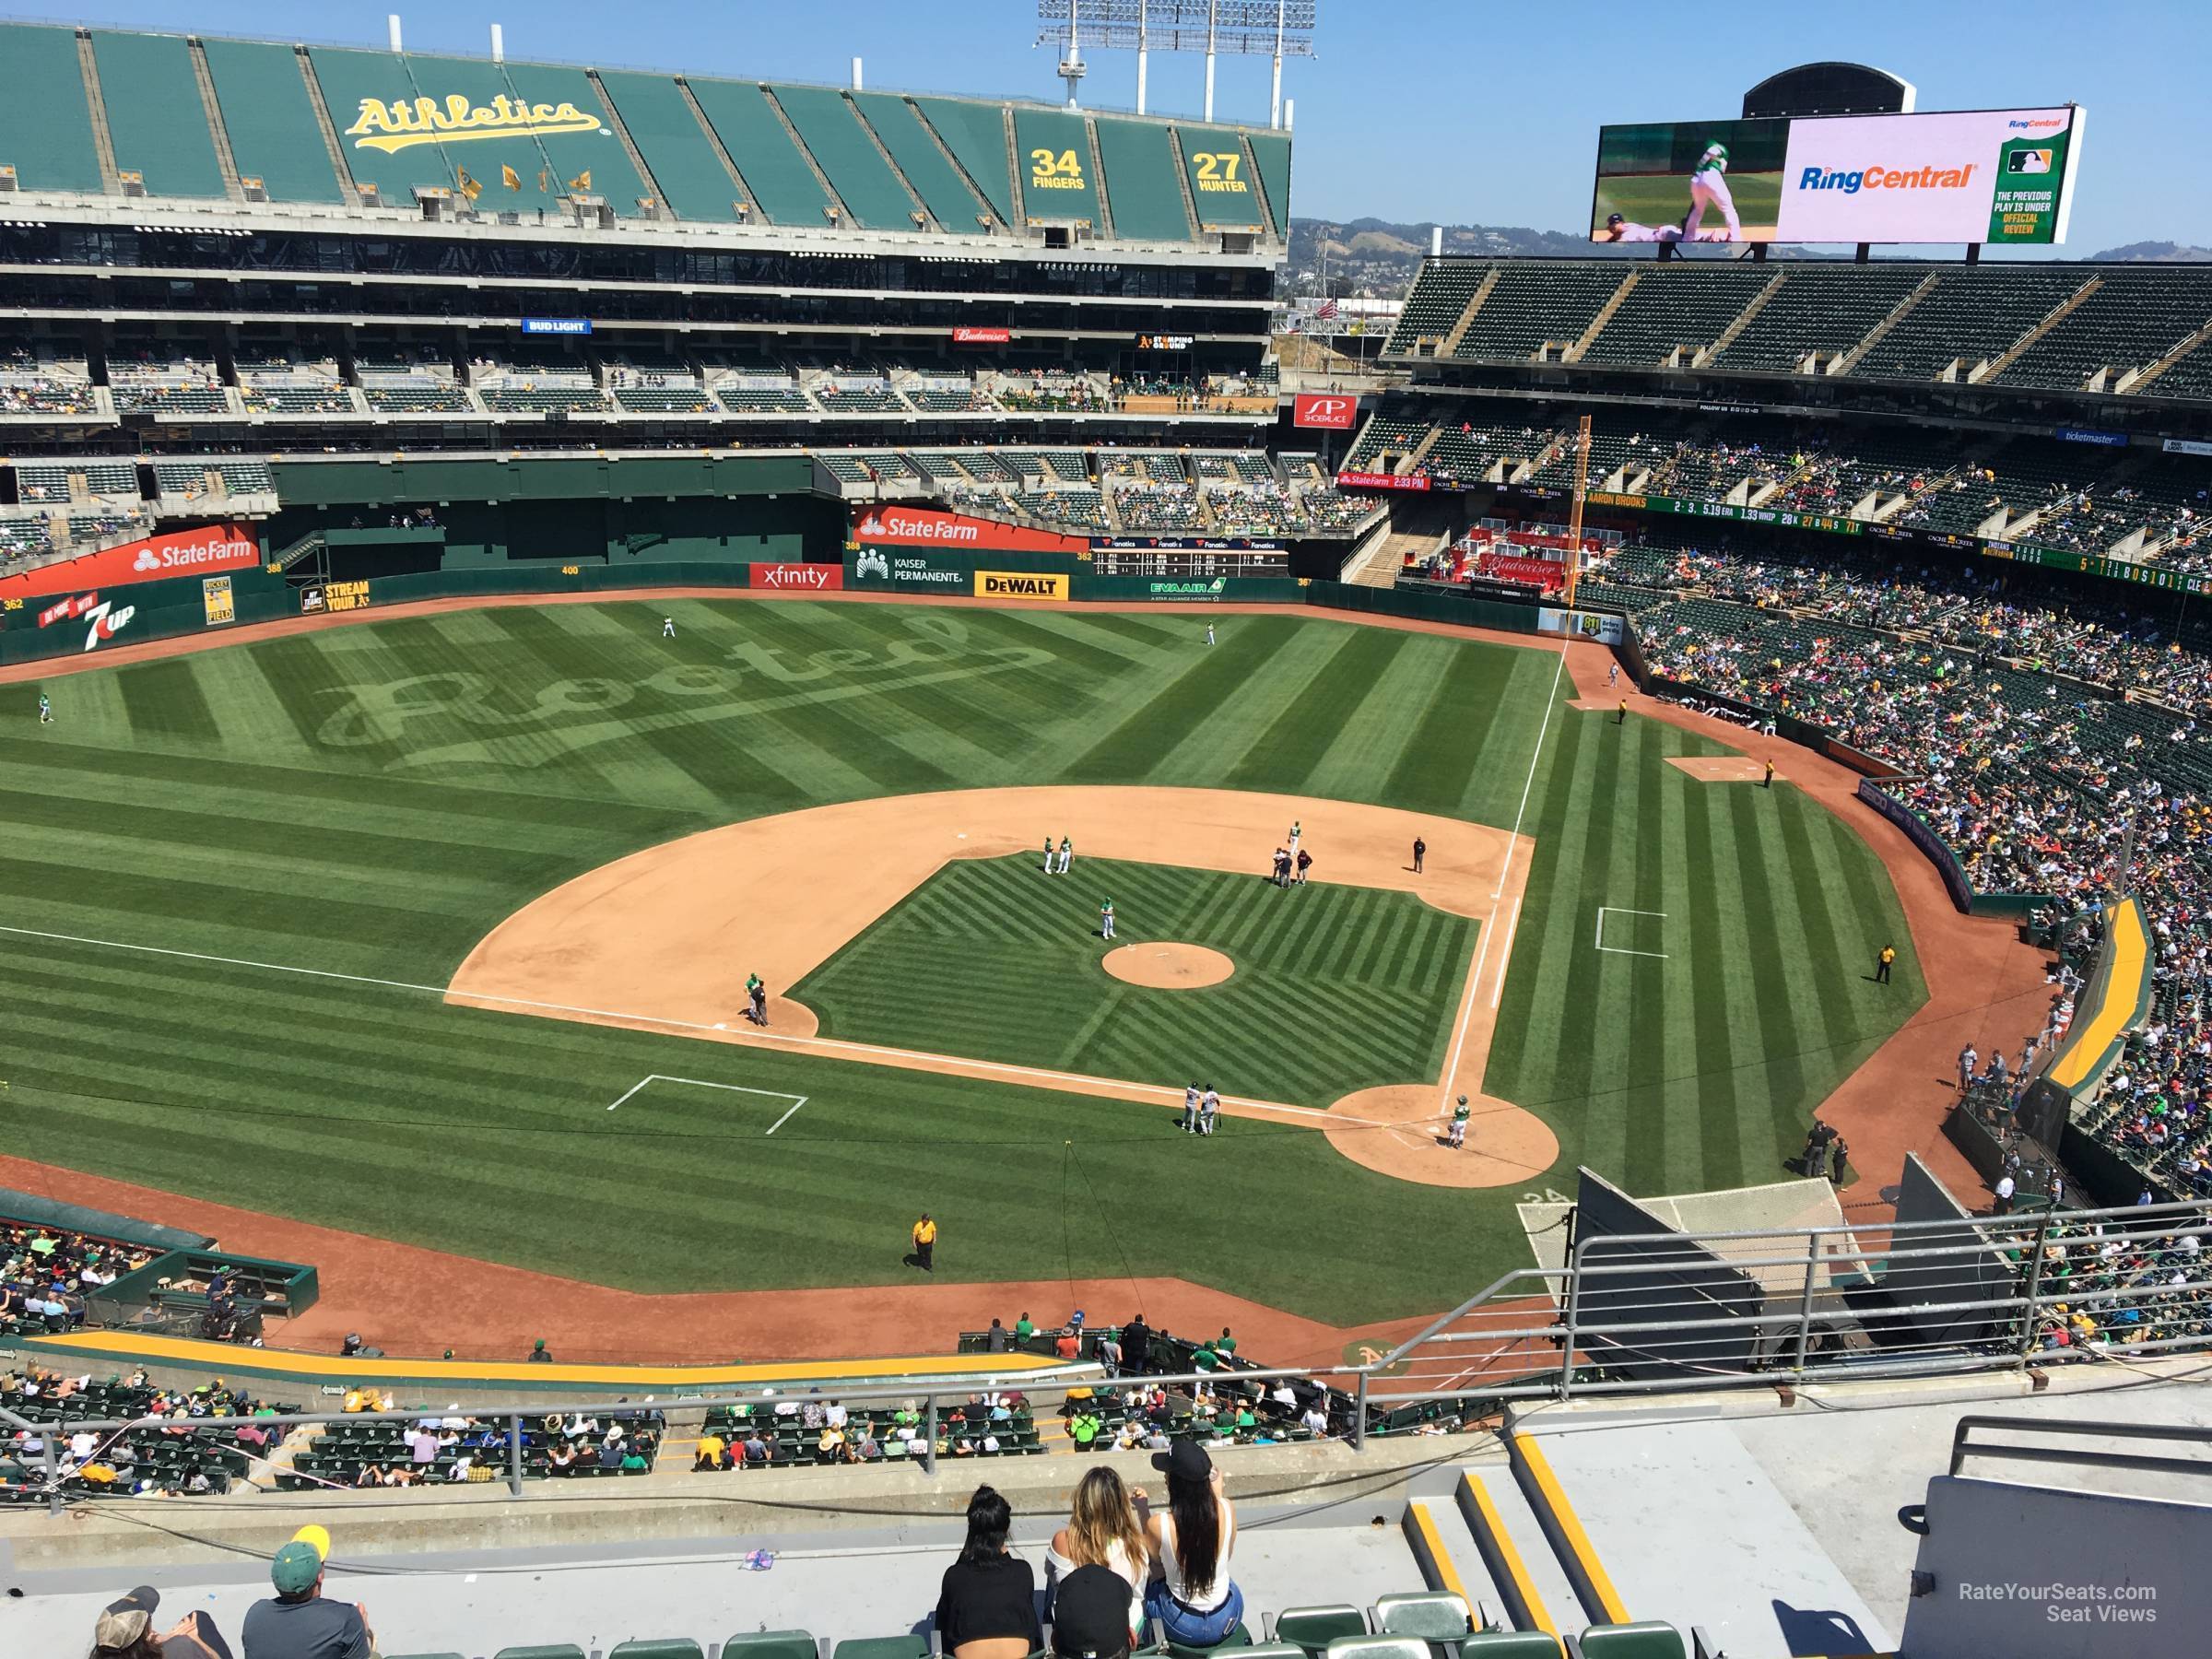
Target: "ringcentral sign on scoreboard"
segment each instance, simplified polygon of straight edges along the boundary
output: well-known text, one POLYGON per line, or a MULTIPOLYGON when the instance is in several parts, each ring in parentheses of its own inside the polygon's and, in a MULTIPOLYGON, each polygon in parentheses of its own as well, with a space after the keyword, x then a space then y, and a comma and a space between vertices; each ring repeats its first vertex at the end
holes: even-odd
POLYGON ((1603 126, 1590 231, 1593 241, 1637 242, 1936 242, 2048 244, 2064 241, 2086 112, 2079 105, 2056 108, 1603 126))

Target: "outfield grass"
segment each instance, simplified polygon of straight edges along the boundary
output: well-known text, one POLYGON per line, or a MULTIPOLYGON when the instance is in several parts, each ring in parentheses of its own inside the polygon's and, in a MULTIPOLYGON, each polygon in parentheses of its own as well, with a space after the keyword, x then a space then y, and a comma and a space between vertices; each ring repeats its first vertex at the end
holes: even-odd
POLYGON ((1794 792, 1692 783, 1663 758, 1717 751, 1674 728, 1556 709, 1533 781, 1529 762, 1558 681, 1552 654, 1293 616, 1225 617, 1213 650, 1189 616, 697 601, 505 608, 382 621, 48 681, 59 724, 35 724, 36 687, 16 687, 0 712, 0 900, 8 926, 396 982, 387 986, 0 933, 14 1003, 0 1061, 8 1147, 25 1156, 337 1226, 643 1290, 895 1280, 912 1212, 925 1204, 946 1223, 940 1277, 1180 1274, 1338 1324, 1441 1308, 1526 1255, 1511 1206, 1519 1194, 1409 1186, 1353 1166, 1311 1130, 1235 1122, 1206 1147, 1206 1202, 1185 1203, 1193 1146, 1150 1108, 443 1006, 435 992, 493 924, 557 884, 630 851, 737 818, 874 794, 994 784, 1093 782, 1242 788, 1382 803, 1510 827, 1526 789, 1535 856, 1488 1086, 1542 1112, 1560 1135, 1559 1189, 1582 1158, 1642 1193, 1768 1177, 1811 1108, 1921 997, 1896 899, 1867 849, 1794 792), (1598 903, 1669 912, 1666 959, 1602 956, 1590 944, 1598 903), (606 1104, 654 1071, 790 1091, 808 1103, 772 1140, 760 1133, 778 1102, 653 1087, 609 1115, 606 1104), (1888 994, 1860 983, 1877 934, 1905 952, 1888 994))
POLYGON ((950 863, 791 992, 821 1017, 825 1035, 1138 1081, 1194 1080, 1241 1096, 1318 1107, 1369 1085, 1430 1081, 1441 1072, 1447 1031, 1472 955, 1477 924, 1431 908, 1410 894, 1326 884, 1280 888, 1263 877, 1084 857, 1068 878, 1044 877, 1034 854, 950 863), (1114 900, 1119 945, 1158 939, 1207 946, 1235 960, 1231 979, 1188 991, 1142 988, 1106 975, 1097 912, 1101 895, 1114 900))

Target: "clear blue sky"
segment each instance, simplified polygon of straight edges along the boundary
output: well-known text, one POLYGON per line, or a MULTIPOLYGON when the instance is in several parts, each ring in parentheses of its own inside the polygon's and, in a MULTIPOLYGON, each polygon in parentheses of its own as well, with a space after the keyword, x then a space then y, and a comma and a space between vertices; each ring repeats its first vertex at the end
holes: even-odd
MULTIPOLYGON (((1856 0, 1816 7, 1718 0, 1675 6, 1598 0, 1527 6, 1471 0, 1319 0, 1318 59, 1288 64, 1285 88, 1298 108, 1294 210, 1304 215, 1581 228, 1600 123, 1732 116, 1746 88, 1780 67, 1832 57, 1872 62, 1916 84, 1924 111, 2081 102, 2090 112, 2068 251, 2079 255, 2136 239, 2212 244, 2212 205, 2201 192, 2202 158, 2182 143, 2212 86, 2212 4, 2206 0, 1856 0)), ((1053 52, 1034 49, 1034 0, 734 0, 585 4, 579 0, 210 0, 190 5, 91 0, 81 20, 159 29, 382 43, 386 12, 401 12, 410 49, 486 52, 489 22, 504 23, 509 55, 700 72, 841 82, 856 53, 875 88, 1057 98, 1053 52)), ((1266 59, 1222 59, 1217 85, 1217 116, 1265 123, 1269 86, 1266 59)), ((1203 102, 1200 62, 1154 54, 1149 80, 1153 111, 1195 115, 1203 102)), ((1112 53, 1096 58, 1086 97, 1102 107, 1134 103, 1134 56, 1112 53)))

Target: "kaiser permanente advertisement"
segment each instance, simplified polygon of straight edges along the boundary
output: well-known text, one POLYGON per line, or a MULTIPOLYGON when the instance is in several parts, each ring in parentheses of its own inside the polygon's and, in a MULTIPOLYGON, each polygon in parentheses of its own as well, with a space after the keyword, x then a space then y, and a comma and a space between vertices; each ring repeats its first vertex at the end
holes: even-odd
POLYGON ((1602 127, 1591 234, 1596 242, 1896 242, 2047 244, 2064 241, 2086 111, 2068 108, 1607 126, 1602 127))

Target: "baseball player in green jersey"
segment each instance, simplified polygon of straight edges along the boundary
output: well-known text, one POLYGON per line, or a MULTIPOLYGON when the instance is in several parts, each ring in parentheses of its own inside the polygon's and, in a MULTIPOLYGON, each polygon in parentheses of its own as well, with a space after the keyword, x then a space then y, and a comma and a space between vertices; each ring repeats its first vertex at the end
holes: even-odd
POLYGON ((1691 206, 1681 225, 1684 239, 1697 239, 1700 223, 1708 206, 1718 206, 1727 223, 1727 241, 1741 241, 1742 227, 1725 177, 1730 157, 1725 146, 1716 143, 1708 146, 1691 173, 1689 182, 1691 206))
POLYGON ((1042 851, 1042 871, 1048 875, 1053 873, 1054 856, 1053 841, 1049 832, 1043 837, 1042 851))
POLYGON ((1471 1113, 1468 1097, 1462 1093, 1457 1098, 1447 1136, 1447 1144, 1453 1148, 1464 1148, 1467 1127, 1471 1113))
POLYGON ((1100 937, 1110 940, 1114 937, 1114 908, 1110 898, 1102 902, 1100 914, 1101 918, 1100 937))

